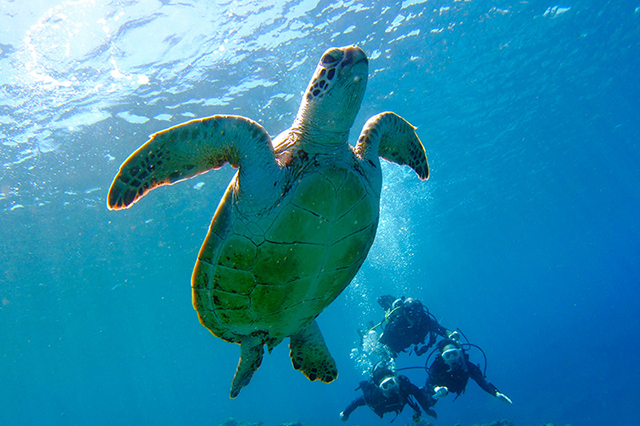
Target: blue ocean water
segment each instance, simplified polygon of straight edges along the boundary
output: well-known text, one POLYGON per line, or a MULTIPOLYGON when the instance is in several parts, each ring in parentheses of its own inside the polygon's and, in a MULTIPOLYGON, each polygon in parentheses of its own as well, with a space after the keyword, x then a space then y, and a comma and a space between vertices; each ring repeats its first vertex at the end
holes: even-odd
MULTIPOLYGON (((335 425, 363 376, 349 354, 359 341, 356 329, 383 316, 375 298, 385 293, 418 297, 447 328, 458 327, 487 353, 487 378, 514 401, 509 407, 470 384, 462 397, 438 402, 436 425, 468 425, 509 418, 517 425, 636 425, 640 416, 639 362, 640 194, 640 3, 627 1, 467 1, 409 0, 398 2, 318 1, 169 1, 43 0, 26 2, 2 1, 0 14, 0 306, 0 425, 218 424, 229 417, 269 425, 297 421, 312 425, 335 425), (328 47, 359 44, 370 56, 370 77, 364 102, 350 138, 354 143, 364 122, 378 111, 393 110, 417 126, 431 165, 431 178, 423 183, 407 168, 385 163, 380 228, 370 255, 354 282, 317 319, 341 374, 333 384, 310 382, 291 366, 286 343, 275 348, 237 399, 228 398, 240 348, 216 338, 200 325, 191 302, 190 275, 201 243, 220 198, 234 171, 228 167, 152 193, 128 211, 110 212, 105 207, 107 190, 122 161, 154 132, 193 118, 217 114, 240 114, 259 121, 273 136, 289 127, 319 57, 328 47)), ((392 416, 380 419, 363 407, 346 424, 388 424, 392 416)), ((424 357, 404 355, 400 366, 424 366, 424 357)), ((421 386, 426 377, 422 370, 407 370, 412 381, 421 386)), ((412 423, 408 409, 394 423, 412 423)))

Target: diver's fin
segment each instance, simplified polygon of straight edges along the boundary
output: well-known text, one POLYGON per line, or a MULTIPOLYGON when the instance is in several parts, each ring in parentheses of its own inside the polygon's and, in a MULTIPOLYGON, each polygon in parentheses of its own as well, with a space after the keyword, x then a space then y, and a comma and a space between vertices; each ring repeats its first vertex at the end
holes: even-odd
POLYGON ((335 362, 329 352, 319 328, 316 322, 312 321, 304 328, 290 338, 290 354, 294 368, 302 371, 310 381, 319 380, 326 383, 331 382, 337 378, 338 372, 335 362))

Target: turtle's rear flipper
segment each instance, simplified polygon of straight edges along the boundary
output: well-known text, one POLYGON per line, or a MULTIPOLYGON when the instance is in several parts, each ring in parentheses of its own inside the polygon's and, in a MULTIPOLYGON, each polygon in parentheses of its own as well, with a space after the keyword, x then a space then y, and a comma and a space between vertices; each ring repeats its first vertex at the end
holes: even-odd
POLYGON ((235 398, 239 393, 242 388, 248 385, 255 371, 260 367, 264 352, 263 346, 264 344, 262 337, 258 336, 246 336, 242 338, 241 345, 241 357, 231 386, 230 397, 235 398))
POLYGON ((308 379, 313 381, 318 379, 326 383, 331 382, 336 379, 338 374, 335 362, 329 352, 319 328, 316 322, 313 321, 304 328, 290 338, 290 354, 294 368, 300 370, 306 375, 308 379))

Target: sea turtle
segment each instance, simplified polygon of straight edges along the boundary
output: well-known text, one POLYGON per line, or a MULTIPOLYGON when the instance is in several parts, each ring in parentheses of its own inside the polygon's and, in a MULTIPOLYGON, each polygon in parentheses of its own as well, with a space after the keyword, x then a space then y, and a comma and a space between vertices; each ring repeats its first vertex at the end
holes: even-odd
POLYGON ((294 123, 272 141, 266 130, 256 122, 240 116, 218 115, 190 121, 156 133, 122 164, 108 194, 108 207, 115 210, 128 208, 153 188, 187 179, 229 163, 238 169, 221 200, 199 253, 192 277, 193 304, 203 325, 222 340, 241 344, 241 356, 229 396, 235 398, 261 364, 265 344, 269 351, 289 336, 292 365, 311 380, 332 381, 337 377, 337 367, 326 346, 315 319, 348 285, 363 263, 374 240, 379 218, 379 204, 382 178, 379 156, 396 163, 411 166, 422 180, 427 180, 429 171, 425 150, 412 125, 393 112, 380 113, 367 121, 354 148, 348 144, 348 137, 364 96, 368 75, 368 59, 363 50, 356 46, 328 49, 323 55, 307 88, 294 123))

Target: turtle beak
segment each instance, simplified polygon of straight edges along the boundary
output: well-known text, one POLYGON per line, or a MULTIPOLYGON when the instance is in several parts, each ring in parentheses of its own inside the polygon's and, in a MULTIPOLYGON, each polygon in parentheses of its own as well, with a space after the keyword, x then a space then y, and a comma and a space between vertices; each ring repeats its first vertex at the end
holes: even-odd
POLYGON ((343 48, 344 57, 341 63, 342 68, 348 71, 357 82, 361 79, 366 79, 368 74, 368 59, 364 51, 357 46, 354 45, 343 48))
POLYGON ((352 45, 344 48, 344 57, 342 63, 343 66, 355 65, 358 64, 363 63, 368 66, 368 59, 364 51, 358 46, 352 45))

